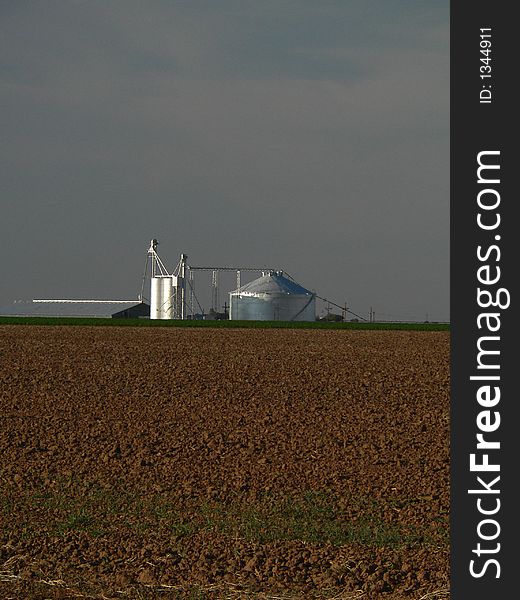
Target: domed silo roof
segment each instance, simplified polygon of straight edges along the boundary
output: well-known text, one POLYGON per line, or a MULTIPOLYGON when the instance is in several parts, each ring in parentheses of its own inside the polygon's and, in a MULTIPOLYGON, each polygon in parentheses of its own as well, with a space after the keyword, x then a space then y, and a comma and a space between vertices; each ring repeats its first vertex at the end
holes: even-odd
POLYGON ((237 320, 269 320, 292 321, 315 321, 315 294, 294 281, 286 277, 279 270, 268 273, 230 293, 230 319, 237 320))
POLYGON ((311 295, 313 293, 294 281, 287 278, 279 271, 275 271, 264 275, 242 286, 233 293, 246 294, 256 294, 260 293, 267 294, 284 294, 311 295))

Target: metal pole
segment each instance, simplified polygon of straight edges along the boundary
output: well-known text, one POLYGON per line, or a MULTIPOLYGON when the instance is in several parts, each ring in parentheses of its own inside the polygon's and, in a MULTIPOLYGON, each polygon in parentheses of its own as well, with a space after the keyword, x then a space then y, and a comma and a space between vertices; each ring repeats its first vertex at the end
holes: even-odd
POLYGON ((180 317, 182 321, 186 319, 187 298, 186 293, 186 269, 187 255, 182 253, 180 257, 179 275, 180 277, 180 297, 180 317))
POLYGON ((189 273, 190 303, 190 309, 192 320, 194 317, 194 274, 192 270, 191 269, 189 273))
POLYGON ((213 270, 212 275, 212 307, 216 314, 219 310, 219 297, 218 274, 218 270, 213 270))

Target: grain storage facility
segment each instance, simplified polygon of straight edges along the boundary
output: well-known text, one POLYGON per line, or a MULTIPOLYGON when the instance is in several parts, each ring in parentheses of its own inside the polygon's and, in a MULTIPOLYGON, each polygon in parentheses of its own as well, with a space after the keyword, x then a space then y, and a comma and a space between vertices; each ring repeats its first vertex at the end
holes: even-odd
MULTIPOLYGON (((151 286, 150 291, 150 319, 185 319, 187 315, 186 312, 187 305, 186 294, 186 270, 187 266, 186 262, 187 256, 182 254, 174 274, 170 274, 159 257, 156 250, 158 243, 157 239, 152 239, 148 252, 151 268, 150 282, 151 286)), ((147 265, 145 269, 145 273, 143 277, 143 286, 146 273, 147 265)), ((143 288, 141 291, 141 298, 143 293, 143 288)))
POLYGON ((230 292, 230 320, 264 320, 287 321, 315 321, 315 303, 316 295, 284 275, 282 271, 269 271, 256 280, 242 286, 234 291, 230 292))
POLYGON ((154 320, 216 319, 278 321, 304 321, 311 322, 316 320, 316 293, 304 288, 283 271, 264 266, 195 266, 188 264, 186 254, 182 253, 176 267, 170 272, 157 253, 158 240, 154 238, 150 241, 141 284, 141 290, 136 300, 103 300, 43 299, 30 302, 20 301, 9 307, 0 308, 0 316, 56 317, 147 318, 154 320), (206 312, 195 292, 195 274, 201 272, 211 272, 211 297, 210 310, 206 312), (228 292, 231 286, 225 290, 229 295, 229 305, 220 303, 220 274, 236 275, 235 291, 228 292), (261 277, 241 286, 242 273, 261 273, 261 277), (150 299, 145 301, 145 287, 147 280, 150 285, 150 299))

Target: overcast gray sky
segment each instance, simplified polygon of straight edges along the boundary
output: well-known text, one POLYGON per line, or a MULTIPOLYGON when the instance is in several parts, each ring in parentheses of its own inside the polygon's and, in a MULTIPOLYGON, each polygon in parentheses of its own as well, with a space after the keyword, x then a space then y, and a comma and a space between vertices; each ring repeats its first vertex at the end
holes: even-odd
MULTIPOLYGON (((172 270, 183 251, 192 265, 268 266, 284 269, 303 285, 366 316, 372 305, 378 317, 441 320, 449 318, 449 1, 443 0, 4 0, 0 2, 0 57, 1 191, 0 246, 2 250, 0 305, 36 297, 85 298, 134 298, 139 292, 149 239, 159 238, 159 255, 172 270)), ((204 303, 204 281, 197 282, 204 303)))

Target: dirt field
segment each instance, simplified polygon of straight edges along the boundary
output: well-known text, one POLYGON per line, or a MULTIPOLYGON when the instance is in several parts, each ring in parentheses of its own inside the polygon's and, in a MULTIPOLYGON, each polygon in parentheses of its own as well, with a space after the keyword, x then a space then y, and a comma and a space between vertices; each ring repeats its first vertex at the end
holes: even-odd
POLYGON ((0 598, 72 598, 230 598, 443 599, 449 597, 449 332, 208 329, 0 326, 0 598))

